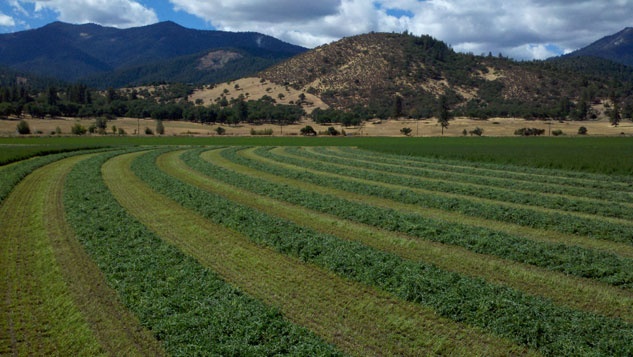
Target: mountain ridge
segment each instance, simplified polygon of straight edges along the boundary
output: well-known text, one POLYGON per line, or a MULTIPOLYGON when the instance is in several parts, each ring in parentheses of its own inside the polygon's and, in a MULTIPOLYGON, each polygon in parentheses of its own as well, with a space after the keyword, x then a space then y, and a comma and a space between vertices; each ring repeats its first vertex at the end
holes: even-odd
POLYGON ((305 51, 305 48, 286 43, 269 36, 253 32, 231 32, 188 29, 171 21, 160 22, 155 24, 127 29, 119 29, 92 24, 73 25, 57 21, 36 29, 0 35, 0 64, 22 71, 42 75, 47 75, 72 82, 96 75, 139 66, 149 62, 153 63, 163 60, 168 61, 180 57, 207 52, 217 49, 232 49, 245 51, 254 56, 274 60, 283 59, 305 51))
POLYGON ((614 34, 606 36, 592 43, 585 47, 562 56, 564 58, 586 56, 602 58, 633 67, 633 27, 627 27, 622 30, 614 34))

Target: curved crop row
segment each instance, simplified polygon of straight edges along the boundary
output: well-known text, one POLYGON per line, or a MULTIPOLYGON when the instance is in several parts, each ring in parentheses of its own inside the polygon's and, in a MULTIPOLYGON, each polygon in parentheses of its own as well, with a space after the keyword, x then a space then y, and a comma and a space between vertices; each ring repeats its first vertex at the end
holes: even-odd
POLYGON ((516 177, 504 177, 504 172, 493 172, 489 176, 477 171, 478 165, 471 163, 472 171, 466 171, 465 166, 461 172, 450 171, 451 166, 447 162, 448 168, 444 169, 423 164, 409 164, 408 157, 383 155, 378 161, 374 153, 358 150, 348 150, 338 147, 309 147, 307 151, 320 155, 327 161, 333 160, 344 163, 352 167, 362 166, 369 164, 378 169, 386 171, 442 180, 446 180, 464 183, 472 183, 495 187, 513 187, 527 192, 544 193, 592 199, 603 201, 630 203, 633 198, 633 194, 623 194, 623 187, 614 187, 611 182, 621 183, 609 177, 604 179, 599 183, 609 182, 607 188, 598 188, 593 182, 589 187, 585 187, 568 183, 548 183, 538 177, 526 179, 520 179, 516 177))
MULTIPOLYGON (((495 255, 503 258, 534 265, 583 277, 593 278, 611 284, 630 288, 633 281, 633 262, 629 259, 619 257, 611 253, 596 251, 567 245, 533 241, 498 231, 439 220, 429 219, 415 213, 404 212, 388 207, 392 204, 388 202, 383 206, 377 205, 372 200, 361 195, 352 200, 342 197, 345 192, 332 190, 323 193, 319 192, 319 186, 311 185, 308 190, 306 183, 298 180, 287 180, 271 175, 265 178, 262 171, 252 171, 245 175, 213 165, 213 176, 224 181, 260 194, 297 204, 318 211, 332 214, 355 222, 369 224, 389 231, 398 232, 437 242, 461 246, 478 253, 495 255)), ((204 162, 193 153, 183 156, 187 163, 199 170, 203 170, 204 162)), ((237 149, 230 149, 220 152, 231 160, 240 161, 244 159, 236 154, 237 149)), ((246 163, 257 166, 255 162, 246 163)))
POLYGON ((64 202, 69 220, 89 254, 103 272, 109 283, 116 289, 125 305, 138 316, 142 323, 150 328, 158 340, 162 341, 168 353, 178 355, 222 354, 263 354, 267 355, 289 353, 308 355, 325 354, 336 354, 333 349, 316 338, 305 330, 288 323, 278 312, 249 297, 227 284, 212 272, 164 241, 130 216, 117 202, 105 185, 101 175, 101 165, 116 154, 98 156, 78 164, 70 174, 66 183, 64 202))
POLYGON ((298 225, 308 227, 321 233, 330 234, 347 240, 360 242, 373 248, 392 253, 409 260, 426 262, 442 269, 474 277, 481 277, 488 281, 521 290, 533 295, 543 296, 559 304, 612 317, 618 317, 628 321, 633 321, 633 296, 616 288, 590 280, 574 278, 568 275, 548 271, 490 256, 470 252, 460 247, 440 244, 397 233, 387 232, 370 226, 357 223, 251 192, 221 181, 211 175, 206 175, 201 172, 209 167, 202 166, 200 172, 187 165, 179 158, 184 151, 175 151, 158 156, 157 166, 163 171, 180 180, 233 201, 290 221, 298 225))
POLYGON ((118 301, 113 291, 108 288, 100 272, 86 254, 65 221, 62 200, 62 191, 66 175, 77 162, 87 159, 87 155, 77 155, 68 159, 60 160, 34 171, 19 184, 0 208, 0 230, 2 258, 0 262, 3 278, 0 284, 3 292, 0 340, 0 354, 29 355, 144 355, 159 356, 165 354, 156 341, 118 301))
POLYGON ((351 152, 355 155, 359 154, 373 159, 379 158, 388 162, 395 160, 412 167, 420 167, 433 168, 444 171, 451 172, 483 175, 493 177, 500 177, 523 181, 539 182, 578 187, 597 188, 616 191, 624 191, 633 194, 633 180, 628 176, 614 176, 566 170, 542 169, 530 167, 476 162, 470 162, 448 159, 444 159, 416 156, 388 155, 366 150, 359 150, 340 146, 337 150, 344 152, 351 152))
POLYGON ((430 192, 394 185, 377 182, 371 179, 360 179, 349 177, 349 170, 342 170, 337 173, 329 173, 309 167, 316 166, 299 160, 294 160, 277 155, 264 148, 255 149, 257 155, 266 160, 263 170, 283 176, 297 179, 325 186, 343 189, 347 191, 366 194, 424 207, 458 212, 470 216, 518 224, 524 226, 545 229, 617 242, 633 244, 633 225, 629 221, 610 219, 602 219, 570 213, 498 202, 494 202, 434 192, 430 192))
POLYGON ((40 156, 12 163, 4 166, 0 166, 0 204, 4 200, 14 187, 24 178, 33 171, 50 163, 69 157, 84 153, 101 151, 107 149, 98 149, 100 150, 78 151, 73 151, 47 155, 45 156, 40 156))
POLYGON ((387 166, 383 164, 369 162, 359 163, 352 160, 314 154, 310 148, 286 148, 282 154, 284 157, 299 158, 317 163, 319 170, 335 173, 346 170, 351 177, 375 180, 379 182, 395 184, 413 188, 442 192, 531 206, 546 208, 561 211, 575 212, 629 220, 633 220, 633 205, 604 200, 590 199, 580 196, 572 196, 546 193, 541 190, 524 190, 521 184, 514 181, 508 181, 500 186, 492 185, 488 182, 480 182, 476 180, 465 183, 454 179, 449 175, 439 178, 420 175, 419 171, 396 165, 387 166), (348 170, 353 166, 356 170, 348 170))
POLYGON ((159 171, 153 162, 159 153, 148 155, 134 163, 133 170, 156 190, 199 212, 209 219, 241 232, 257 242, 271 246, 279 251, 325 267, 345 277, 379 287, 404 299, 431 306, 442 315, 488 329, 501 336, 507 337, 530 347, 537 348, 543 352, 556 354, 600 352, 606 354, 616 351, 628 353, 633 340, 615 342, 612 336, 617 335, 623 340, 633 339, 627 330, 631 328, 624 322, 553 305, 545 300, 529 296, 515 290, 489 284, 479 280, 444 271, 427 264, 405 260, 392 254, 375 250, 360 244, 317 232, 232 202, 181 182, 159 171))

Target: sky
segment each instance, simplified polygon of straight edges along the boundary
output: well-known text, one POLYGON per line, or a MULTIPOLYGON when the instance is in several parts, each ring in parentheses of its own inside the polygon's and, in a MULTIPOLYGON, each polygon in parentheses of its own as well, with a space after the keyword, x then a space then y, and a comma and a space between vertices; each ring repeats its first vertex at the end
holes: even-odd
POLYGON ((185 27, 205 30, 254 31, 273 36, 287 42, 311 48, 349 36, 371 32, 408 32, 417 35, 427 34, 447 43, 457 51, 478 54, 499 54, 520 60, 543 59, 572 51, 633 25, 633 0, 511 0, 318 0, 300 1, 292 0, 0 0, 0 33, 8 33, 37 28, 54 21, 61 21, 74 24, 91 23, 120 28, 136 27, 171 20, 185 27))

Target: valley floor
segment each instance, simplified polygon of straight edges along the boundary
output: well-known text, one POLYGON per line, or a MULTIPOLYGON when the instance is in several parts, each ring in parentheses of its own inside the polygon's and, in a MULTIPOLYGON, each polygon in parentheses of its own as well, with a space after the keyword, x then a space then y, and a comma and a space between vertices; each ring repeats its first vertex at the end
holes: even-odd
MULTIPOLYGON (((478 127, 483 129, 483 136, 513 136, 516 129, 524 128, 536 128, 545 130, 545 135, 556 130, 560 130, 567 136, 575 136, 581 126, 586 127, 590 136, 617 136, 622 135, 633 136, 633 123, 629 121, 624 121, 617 127, 612 126, 606 119, 578 122, 580 121, 532 121, 516 118, 493 118, 486 120, 476 120, 465 118, 457 118, 450 121, 450 125, 444 132, 444 136, 462 136, 465 129, 468 133, 478 127)), ((182 121, 164 121, 165 135, 170 136, 184 135, 197 136, 217 136, 215 129, 220 126, 226 130, 225 135, 230 136, 251 136, 251 130, 262 131, 266 129, 272 129, 274 136, 286 136, 299 135, 300 129, 307 125, 311 125, 318 132, 325 132, 330 125, 319 125, 310 120, 304 120, 299 123, 282 127, 275 125, 257 125, 241 124, 237 126, 217 125, 207 125, 182 121)), ((435 119, 417 120, 402 119, 404 120, 379 120, 369 121, 358 127, 342 127, 338 125, 332 125, 340 132, 344 131, 346 135, 363 136, 403 136, 400 130, 406 127, 411 129, 411 136, 429 137, 442 135, 441 127, 435 119)), ((93 119, 78 120, 74 119, 26 119, 33 133, 47 136, 55 133, 58 127, 61 131, 61 135, 69 135, 74 124, 78 122, 87 128, 94 123, 93 119)), ((146 119, 120 118, 108 122, 108 133, 113 133, 112 127, 123 129, 127 135, 145 135, 145 129, 148 128, 155 132, 156 124, 154 120, 146 119)), ((16 136, 17 119, 5 119, 0 121, 0 136, 16 136)))

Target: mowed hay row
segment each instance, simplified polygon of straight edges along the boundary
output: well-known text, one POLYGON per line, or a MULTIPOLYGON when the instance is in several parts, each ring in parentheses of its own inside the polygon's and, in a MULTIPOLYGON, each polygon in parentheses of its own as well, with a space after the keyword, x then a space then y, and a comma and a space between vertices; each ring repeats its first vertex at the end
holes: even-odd
POLYGON ((619 347, 613 346, 611 341, 613 334, 620 334, 627 339, 628 324, 618 319, 605 318, 594 314, 555 305, 544 299, 461 275, 445 271, 424 263, 410 261, 389 253, 330 235, 314 231, 304 226, 298 226, 274 215, 250 208, 180 181, 157 169, 154 162, 161 154, 154 153, 136 160, 132 166, 136 174, 155 189, 212 220, 241 232, 257 243, 266 245, 280 252, 323 267, 339 275, 386 291, 404 300, 419 303, 455 320, 483 327, 501 336, 506 336, 528 346, 538 348, 545 353, 573 353, 597 349, 629 349, 628 342, 619 347), (604 337, 599 337, 593 332, 596 328, 604 332, 604 337), (603 341, 596 344, 596 339, 603 341), (588 329, 583 332, 578 329, 588 329))
POLYGON ((440 187, 418 188, 413 184, 397 178, 389 174, 375 171, 351 170, 345 167, 336 167, 326 162, 320 162, 286 154, 282 155, 278 152, 293 149, 281 148, 269 150, 260 147, 255 153, 260 157, 266 159, 268 163, 275 163, 279 166, 299 173, 305 179, 336 187, 360 188, 371 195, 434 209, 448 209, 470 216, 498 221, 520 224, 529 227, 545 229, 625 243, 633 243, 633 224, 631 220, 614 217, 597 216, 593 214, 570 212, 560 208, 545 207, 541 197, 532 200, 532 204, 510 202, 520 200, 515 193, 505 193, 511 201, 500 197, 482 198, 463 192, 447 192, 441 187, 451 190, 440 183, 440 187))
MULTIPOLYGON (((100 278, 134 320, 151 334, 149 345, 143 347, 143 338, 131 336, 129 342, 140 344, 142 354, 205 355, 341 355, 421 355, 434 354, 473 355, 569 354, 624 355, 633 353, 633 316, 628 276, 628 244, 524 226, 525 234, 511 234, 512 223, 472 217, 453 231, 448 229, 469 216, 440 208, 430 209, 370 193, 290 174, 298 170, 321 179, 330 173, 318 166, 300 165, 301 160, 328 163, 317 159, 337 152, 326 149, 229 149, 163 149, 145 148, 145 152, 99 154, 69 162, 57 178, 55 199, 43 201, 58 212, 45 221, 51 235, 71 235, 76 241, 51 240, 52 260, 64 265, 73 260, 64 254, 85 254, 83 260, 93 264, 100 278), (506 238, 522 244, 532 254, 553 249, 546 262, 521 261, 494 251, 481 252, 468 244, 479 242, 483 245, 493 245, 506 238), (448 237, 467 234, 471 243, 448 241, 448 237), (580 257, 587 271, 566 264, 580 257), (427 230, 420 230, 418 219, 426 219, 427 230), (66 228, 49 222, 68 221, 66 228), (426 233, 440 238, 427 239, 426 233)), ((126 331, 126 327, 99 324, 76 294, 89 285, 88 270, 81 268, 72 274, 62 272, 57 279, 75 281, 67 295, 78 310, 94 350, 112 354, 125 354, 125 347, 109 346, 101 342, 105 332, 126 331)), ((2 340, 2 352, 12 352, 12 334, 2 340)), ((18 207, 21 200, 7 199, 1 209, 18 207)), ((354 176, 338 173, 338 179, 354 182, 354 176)), ((363 178, 375 185, 396 184, 363 178)), ((13 312, 12 305, 6 304, 7 315, 13 312)), ((28 291, 37 300, 41 293, 28 291)), ((375 166, 358 169, 379 171, 375 166)))
POLYGON ((62 201, 62 193, 65 177, 75 164, 90 157, 77 152, 75 157, 63 159, 66 155, 47 156, 45 160, 29 160, 12 165, 13 172, 22 174, 31 171, 14 189, 0 208, 0 233, 2 249, 2 320, 0 336, 0 351, 2 355, 144 355, 160 356, 164 354, 159 344, 118 301, 115 294, 107 285, 100 272, 85 253, 66 222, 62 201))
MULTIPOLYGON (((535 295, 541 295, 565 305, 627 320, 633 322, 633 302, 630 294, 604 284, 551 272, 487 255, 472 253, 463 248, 419 239, 403 234, 389 232, 367 225, 357 223, 299 205, 266 196, 235 185, 235 180, 222 181, 215 172, 198 157, 199 151, 173 151, 157 157, 157 165, 163 171, 180 180, 210 192, 218 194, 228 199, 310 228, 319 232, 362 243, 381 250, 391 252, 403 258, 428 262, 444 269, 478 277, 484 277, 490 281, 521 289, 535 295)), ((214 163, 218 164, 223 158, 215 156, 214 163)))

